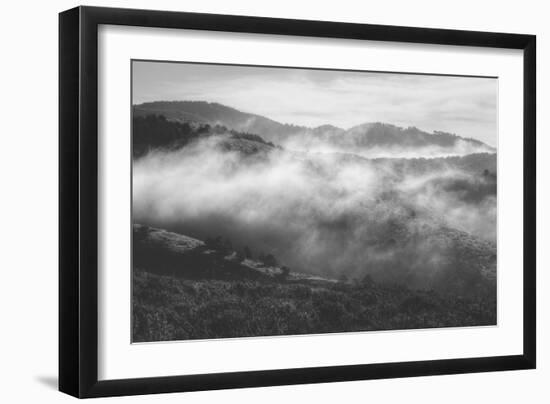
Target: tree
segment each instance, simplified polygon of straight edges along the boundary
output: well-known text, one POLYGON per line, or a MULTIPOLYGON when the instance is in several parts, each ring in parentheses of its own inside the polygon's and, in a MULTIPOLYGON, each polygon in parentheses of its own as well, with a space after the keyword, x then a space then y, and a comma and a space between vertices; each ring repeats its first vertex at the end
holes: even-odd
POLYGON ((227 252, 233 251, 233 249, 232 242, 227 238, 222 240, 222 249, 227 252))
POLYGON ((246 257, 245 256, 244 252, 240 251, 237 251, 235 252, 237 260, 240 263, 244 261, 246 257))
POLYGON ((252 252, 248 246, 245 246, 243 250, 244 255, 246 259, 252 259, 253 257, 252 252))
POLYGON ((211 237, 206 237, 204 241, 206 246, 210 248, 214 248, 215 246, 215 240, 211 237))
POLYGON ((362 285, 371 287, 372 286, 373 286, 375 282, 370 274, 367 274, 362 278, 361 283, 362 285))
POLYGON ((267 254, 264 258, 264 260, 263 261, 265 265, 272 266, 276 266, 278 265, 278 261, 277 260, 273 254, 267 254))
POLYGON ((290 273, 290 268, 286 267, 288 266, 283 266, 281 269, 283 277, 286 278, 290 273))
POLYGON ((265 264, 266 256, 266 254, 262 252, 260 252, 258 256, 258 259, 260 262, 265 264))
POLYGON ((288 277, 290 273, 290 268, 286 267, 287 266, 282 266, 280 269, 280 273, 276 276, 281 280, 286 280, 288 277))

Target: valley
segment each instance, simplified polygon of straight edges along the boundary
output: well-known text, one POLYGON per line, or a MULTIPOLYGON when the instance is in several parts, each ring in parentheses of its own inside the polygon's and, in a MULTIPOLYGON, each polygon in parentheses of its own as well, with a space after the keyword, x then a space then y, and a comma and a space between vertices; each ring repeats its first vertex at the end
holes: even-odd
POLYGON ((285 124, 213 103, 197 102, 153 102, 134 106, 133 131, 133 341, 223 338, 250 336, 485 325, 496 325, 496 287, 497 265, 496 234, 497 164, 495 149, 479 141, 441 132, 428 133, 415 128, 400 128, 389 124, 369 123, 346 130, 329 125, 312 128, 285 124))

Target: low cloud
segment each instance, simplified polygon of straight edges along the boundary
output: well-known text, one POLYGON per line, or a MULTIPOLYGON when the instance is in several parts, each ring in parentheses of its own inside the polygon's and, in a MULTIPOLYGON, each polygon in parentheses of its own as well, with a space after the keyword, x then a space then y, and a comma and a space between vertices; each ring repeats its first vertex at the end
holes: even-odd
POLYGON ((484 144, 476 144, 460 139, 456 140, 455 144, 451 146, 441 146, 433 145, 422 147, 409 147, 395 146, 359 148, 355 145, 345 146, 336 146, 323 141, 305 135, 294 136, 281 143, 284 147, 290 150, 301 151, 311 153, 352 153, 369 159, 382 158, 436 158, 458 156, 463 156, 476 153, 491 153, 495 150, 484 144))
POLYGON ((235 248, 250 247, 255 254, 272 253, 284 264, 296 270, 332 277, 346 276, 359 277, 370 274, 389 280, 397 277, 426 287, 447 257, 449 239, 444 232, 449 228, 470 233, 484 242, 494 243, 496 227, 496 197, 492 191, 490 178, 475 170, 469 171, 450 166, 428 171, 413 165, 424 164, 416 159, 405 164, 399 160, 383 162, 337 153, 333 149, 315 153, 296 152, 267 147, 255 153, 243 152, 242 140, 229 142, 227 135, 207 137, 176 151, 154 151, 135 161, 133 169, 133 200, 134 222, 156 226, 200 238, 219 235, 231 239, 235 248))

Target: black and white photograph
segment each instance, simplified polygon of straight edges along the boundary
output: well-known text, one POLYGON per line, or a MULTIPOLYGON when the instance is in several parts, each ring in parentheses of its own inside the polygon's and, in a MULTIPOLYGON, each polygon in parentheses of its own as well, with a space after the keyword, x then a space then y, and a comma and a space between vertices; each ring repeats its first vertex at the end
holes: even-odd
POLYGON ((458 327, 496 326, 497 322, 497 78, 438 75, 133 60, 132 65, 132 342, 143 342, 458 327))

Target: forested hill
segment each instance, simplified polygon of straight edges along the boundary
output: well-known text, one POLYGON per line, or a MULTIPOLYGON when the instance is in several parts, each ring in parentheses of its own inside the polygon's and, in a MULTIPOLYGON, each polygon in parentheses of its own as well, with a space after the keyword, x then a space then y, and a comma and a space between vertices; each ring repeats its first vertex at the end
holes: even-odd
POLYGON ((281 123, 263 116, 244 112, 221 104, 201 101, 160 101, 140 104, 134 106, 134 117, 142 117, 150 115, 161 115, 170 120, 189 123, 206 124, 213 126, 219 125, 235 131, 257 134, 267 141, 283 145, 291 141, 294 146, 304 149, 314 149, 320 146, 329 146, 342 151, 350 151, 358 149, 393 148, 398 148, 410 150, 432 148, 451 153, 468 154, 472 152, 495 152, 494 148, 477 140, 439 131, 430 134, 415 127, 402 128, 391 124, 377 122, 360 124, 347 130, 326 124, 313 128, 290 124, 281 123))
MULTIPOLYGON (((265 140, 259 135, 231 130, 224 126, 202 123, 184 122, 169 120, 162 115, 134 116, 133 123, 133 158, 141 157, 151 150, 177 150, 198 139, 213 136, 221 136, 226 139, 225 144, 226 148, 238 149, 251 155, 259 151, 267 152, 273 149, 281 149, 281 147, 265 140)), ((390 167, 394 174, 403 175, 407 173, 412 174, 421 174, 451 168, 474 173, 480 173, 486 170, 492 174, 496 174, 496 153, 475 153, 462 156, 454 156, 435 158, 385 158, 367 159, 373 164, 390 167)), ((351 154, 337 153, 334 155, 343 162, 350 159, 362 161, 368 161, 363 157, 351 154)), ((311 154, 309 158, 314 158, 316 154, 311 154)))

